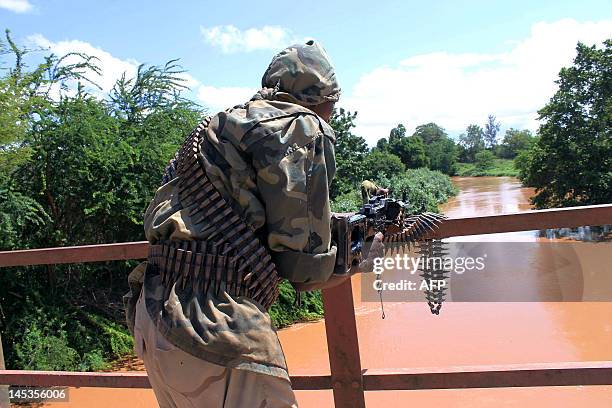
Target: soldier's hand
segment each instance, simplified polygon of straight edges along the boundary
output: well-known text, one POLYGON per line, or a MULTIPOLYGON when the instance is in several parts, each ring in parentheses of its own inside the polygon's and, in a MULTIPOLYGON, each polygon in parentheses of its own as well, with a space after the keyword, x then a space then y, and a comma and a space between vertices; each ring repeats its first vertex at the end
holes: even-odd
POLYGON ((382 233, 378 231, 375 235, 371 243, 366 259, 360 262, 358 266, 353 266, 350 271, 351 274, 358 273, 369 273, 373 271, 374 265, 374 259, 378 258, 382 258, 384 255, 384 245, 382 241, 384 237, 382 233))

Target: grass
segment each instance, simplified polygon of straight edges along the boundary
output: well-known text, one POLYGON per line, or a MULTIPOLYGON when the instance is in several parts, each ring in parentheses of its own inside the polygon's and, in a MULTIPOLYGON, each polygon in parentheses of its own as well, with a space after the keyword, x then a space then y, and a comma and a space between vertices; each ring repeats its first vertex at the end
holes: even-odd
POLYGON ((483 170, 477 169, 474 163, 458 163, 458 167, 457 176, 505 176, 518 177, 518 171, 514 165, 514 161, 510 159, 495 158, 492 166, 483 170))

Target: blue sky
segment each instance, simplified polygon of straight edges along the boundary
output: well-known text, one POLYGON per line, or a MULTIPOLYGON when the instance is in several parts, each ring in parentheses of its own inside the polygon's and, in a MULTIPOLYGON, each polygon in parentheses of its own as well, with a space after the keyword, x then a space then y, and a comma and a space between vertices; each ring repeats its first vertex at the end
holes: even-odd
POLYGON ((232 2, 78 1, 0 0, 0 19, 18 41, 49 48, 56 53, 78 50, 101 56, 107 88, 122 71, 132 72, 137 63, 161 64, 176 57, 189 72, 193 98, 214 111, 242 101, 258 88, 261 75, 274 54, 291 42, 313 37, 322 42, 334 62, 343 91, 342 106, 359 112, 356 132, 372 143, 388 134, 391 127, 401 122, 411 129, 420 124, 435 121, 456 137, 470 123, 484 123, 488 114, 496 115, 505 129, 510 126, 537 129, 536 112, 553 94, 556 75, 561 66, 570 64, 577 40, 593 43, 612 37, 612 2, 595 0, 573 1, 517 1, 511 2, 471 1, 307 2, 232 2))

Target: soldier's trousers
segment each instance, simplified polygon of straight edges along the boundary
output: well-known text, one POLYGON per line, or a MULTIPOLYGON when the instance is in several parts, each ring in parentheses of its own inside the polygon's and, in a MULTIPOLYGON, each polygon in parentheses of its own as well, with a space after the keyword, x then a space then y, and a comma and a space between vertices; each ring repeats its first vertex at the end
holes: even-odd
POLYGON ((144 361, 149 380, 157 398, 160 408, 228 408, 259 407, 276 408, 297 407, 295 396, 288 381, 273 376, 219 366, 193 356, 172 345, 158 332, 145 307, 142 292, 136 307, 134 332, 135 340, 135 352, 144 361))

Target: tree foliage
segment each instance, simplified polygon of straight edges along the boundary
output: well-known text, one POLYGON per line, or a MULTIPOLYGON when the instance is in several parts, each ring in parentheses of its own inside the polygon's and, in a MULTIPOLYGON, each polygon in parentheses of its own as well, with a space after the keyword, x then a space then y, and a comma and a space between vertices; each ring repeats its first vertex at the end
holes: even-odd
MULTIPOLYGON (((31 68, 26 65, 24 57, 30 52, 16 45, 7 32, 2 55, 3 70, 0 79, 0 224, 0 250, 10 249, 135 241, 142 240, 142 214, 159 183, 165 166, 177 148, 201 117, 201 109, 181 97, 180 67, 173 61, 161 67, 140 67, 135 78, 122 77, 106 100, 94 83, 99 71, 94 58, 81 54, 43 55, 39 64, 31 68)), ((0 275, 0 327, 2 331, 8 365, 17 368, 46 369, 101 369, 106 360, 131 351, 131 339, 124 326, 114 322, 124 320, 120 297, 127 289, 125 275, 134 261, 95 264, 16 268, 0 275)))
POLYGON ((492 149, 496 146, 497 142, 497 135, 501 126, 499 122, 497 122, 494 115, 489 115, 484 129, 483 136, 485 147, 492 149))
POLYGON ((457 156, 458 152, 455 143, 447 134, 445 129, 435 123, 428 123, 423 125, 417 126, 413 136, 417 136, 422 139, 425 145, 425 153, 427 157, 428 167, 433 170, 438 170, 446 174, 453 175, 457 172, 457 156))
POLYGON ((561 69, 557 83, 559 88, 546 106, 538 112, 543 122, 539 129, 539 139, 529 151, 519 155, 517 162, 522 180, 528 185, 535 187, 537 192, 533 200, 537 208, 612 203, 612 38, 604 42, 602 47, 590 46, 579 43, 576 49, 577 53, 572 66, 561 69))
POLYGON ((457 164, 458 150, 454 141, 448 137, 444 137, 426 146, 426 153, 429 159, 429 168, 432 170, 437 170, 449 175, 455 175, 457 172, 457 164))
POLYGON ((390 131, 388 147, 387 151, 398 157, 406 168, 415 168, 426 167, 429 163, 427 155, 425 153, 425 146, 422 139, 418 136, 406 136, 406 130, 404 125, 400 124, 390 131))
POLYGON ((484 131, 479 125, 471 124, 466 129, 466 133, 460 135, 459 139, 459 143, 461 150, 460 154, 462 161, 473 163, 475 159, 476 152, 477 153, 485 148, 484 131))
POLYGON ((426 124, 417 126, 413 135, 420 137, 425 144, 429 145, 436 142, 448 137, 446 131, 441 127, 435 123, 431 122, 426 124))
POLYGON ((500 146, 499 154, 502 158, 511 159, 515 158, 521 151, 529 149, 535 141, 536 139, 529 130, 520 130, 512 128, 509 128, 506 132, 503 140, 500 146))
POLYGON ((368 152, 368 148, 365 139, 359 136, 354 135, 351 130, 355 127, 355 120, 357 116, 357 112, 346 111, 342 108, 334 111, 330 120, 330 124, 334 130, 336 138, 335 152, 336 162, 336 176, 333 182, 330 194, 332 198, 350 191, 356 188, 363 179, 364 175, 364 171, 363 162, 368 152))
POLYGON ((384 151, 374 150, 365 157, 364 164, 364 179, 375 180, 379 180, 384 177, 389 178, 396 174, 400 174, 405 171, 405 167, 400 158, 394 154, 384 151))

